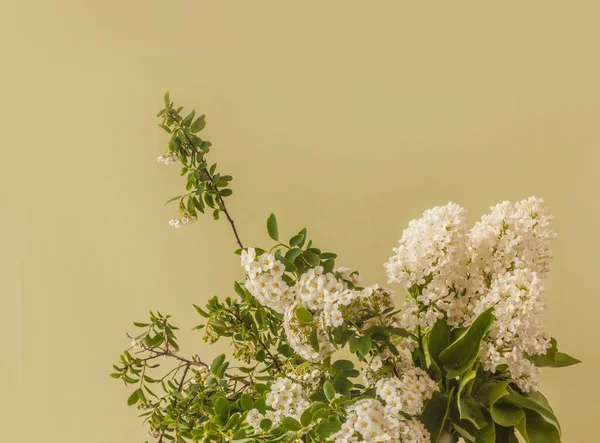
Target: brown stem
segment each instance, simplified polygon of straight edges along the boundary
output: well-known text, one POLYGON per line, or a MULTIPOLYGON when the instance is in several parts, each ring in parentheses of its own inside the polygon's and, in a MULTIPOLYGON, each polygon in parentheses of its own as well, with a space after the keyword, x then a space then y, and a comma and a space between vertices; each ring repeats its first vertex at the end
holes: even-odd
MULTIPOLYGON (((238 233, 234 222, 228 211, 224 201, 218 191, 217 185, 213 183, 213 179, 208 169, 209 168, 204 168, 202 172, 206 174, 209 179, 212 186, 213 186, 217 196, 218 204, 221 209, 224 213, 233 231, 236 241, 240 248, 244 248, 238 233)), ((196 154, 196 150, 191 140, 186 132, 182 131, 186 138, 188 143, 196 154)), ((178 115, 174 114, 169 109, 169 115, 171 119, 179 123, 178 115)))

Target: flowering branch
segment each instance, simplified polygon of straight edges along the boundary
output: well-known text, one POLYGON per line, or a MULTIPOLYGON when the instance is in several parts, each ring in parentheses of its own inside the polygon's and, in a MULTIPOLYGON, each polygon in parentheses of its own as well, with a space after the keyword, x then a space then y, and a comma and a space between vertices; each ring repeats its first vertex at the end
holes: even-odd
POLYGON ((164 163, 182 162, 187 193, 170 200, 179 200, 180 217, 169 221, 176 228, 190 223, 209 206, 215 219, 223 212, 233 230, 246 279, 234 284, 235 297, 211 298, 204 307, 194 306, 204 321, 193 329, 204 330, 204 340, 210 343, 226 338, 233 344, 234 368, 222 353, 208 365, 195 356, 190 359, 179 356, 176 333, 169 316, 151 312, 149 323, 133 323, 143 333, 131 338, 135 356, 126 349, 111 376, 136 387, 126 402, 137 406, 158 442, 276 443, 282 441, 352 443, 359 442, 422 443, 450 441, 513 443, 519 434, 527 443, 560 443, 560 429, 555 414, 538 390, 540 368, 569 366, 580 361, 558 350, 557 342, 543 328, 542 315, 546 307, 543 282, 550 270, 549 241, 555 236, 543 201, 534 197, 516 203, 502 202, 469 230, 464 209, 453 203, 432 209, 410 223, 385 267, 389 283, 401 284, 407 292, 402 308, 397 310, 392 292, 377 285, 364 285, 356 271, 336 265, 336 254, 322 251, 309 240, 305 227, 287 241, 281 239, 276 217, 271 213, 265 227, 275 246, 264 248, 244 247, 223 199, 233 193, 227 186, 233 177, 216 173, 216 164, 208 165, 206 157, 211 144, 195 135, 205 126, 204 115, 196 118, 194 111, 183 117, 166 94, 161 127, 170 134, 169 151, 158 159, 164 163), (158 357, 172 359, 177 365, 162 373, 158 357), (347 349, 356 360, 333 359, 341 349, 347 349))

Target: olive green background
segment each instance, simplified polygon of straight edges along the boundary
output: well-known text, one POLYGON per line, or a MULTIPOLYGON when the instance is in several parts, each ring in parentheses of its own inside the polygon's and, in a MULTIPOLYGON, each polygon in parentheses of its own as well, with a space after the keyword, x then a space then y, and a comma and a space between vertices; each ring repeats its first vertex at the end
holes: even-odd
POLYGON ((167 88, 174 100, 208 115, 204 135, 214 143, 212 155, 224 173, 234 175, 230 208, 246 244, 264 245, 268 239, 263 225, 273 210, 286 237, 304 226, 320 246, 339 253, 339 263, 361 270, 366 281, 386 283, 383 266, 407 222, 432 206, 454 201, 468 208, 473 223, 494 203, 537 195, 545 198, 556 217, 555 263, 548 287, 547 325, 563 350, 586 361, 582 366, 544 372, 543 386, 563 424, 565 442, 593 442, 597 438, 599 335, 598 267, 600 100, 600 34, 594 2, 426 2, 364 2, 72 1, 5 2, 1 19, 2 70, 0 207, 1 297, 2 442, 142 442, 145 434, 133 408, 126 407, 127 389, 108 377, 112 363, 129 343, 124 334, 152 308, 173 314, 182 331, 183 352, 198 352, 208 360, 229 347, 225 341, 208 347, 191 328, 199 321, 190 304, 203 302, 213 295, 232 295, 232 280, 243 277, 227 222, 206 219, 179 231, 166 225, 175 208, 162 205, 185 185, 177 170, 156 163, 168 140, 154 118, 167 88))

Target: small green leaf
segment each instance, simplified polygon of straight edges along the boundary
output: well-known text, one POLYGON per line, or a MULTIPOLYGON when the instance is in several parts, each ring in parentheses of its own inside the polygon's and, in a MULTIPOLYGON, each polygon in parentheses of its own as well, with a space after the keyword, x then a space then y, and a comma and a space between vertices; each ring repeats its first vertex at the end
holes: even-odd
POLYGON ((362 356, 366 356, 369 352, 372 346, 372 341, 371 336, 367 335, 366 335, 359 338, 357 346, 358 353, 362 356))
POLYGON ((127 400, 127 405, 130 406, 131 406, 137 403, 140 397, 140 390, 138 389, 134 391, 127 400))
POLYGON ((354 369, 354 364, 352 361, 346 360, 338 360, 332 364, 332 367, 337 370, 346 371, 354 369))
POLYGON ((312 313, 306 308, 302 306, 299 306, 295 311, 296 318, 302 323, 309 323, 313 322, 314 319, 312 313))
POLYGON ((273 422, 269 419, 263 419, 260 423, 260 428, 264 431, 269 431, 271 428, 273 424, 273 422))
POLYGON ((174 201, 181 199, 182 196, 180 195, 173 197, 169 199, 165 202, 165 206, 166 205, 174 201))
POLYGON ((221 396, 219 397, 218 397, 214 404, 215 414, 221 416, 225 418, 229 418, 230 407, 229 403, 225 397, 221 396))
POLYGON ((171 107, 170 106, 170 98, 169 91, 166 91, 164 95, 164 103, 167 108, 171 107))
POLYGON ((327 437, 334 433, 340 431, 342 424, 338 421, 334 421, 330 422, 321 422, 316 426, 315 431, 320 437, 327 437))
POLYGON ((320 264, 320 260, 319 256, 312 252, 308 251, 304 251, 302 255, 307 264, 314 267, 318 266, 320 264))
POLYGON ((274 214, 272 213, 269 217, 267 221, 267 230, 269 235, 273 240, 277 241, 279 240, 278 227, 276 218, 274 214))
POLYGON ((335 397, 335 390, 333 384, 329 381, 327 379, 323 385, 323 390, 326 397, 329 401, 333 400, 335 397))
POLYGON ((210 369, 212 373, 216 375, 217 372, 219 368, 223 363, 225 360, 225 354, 221 354, 215 358, 211 364, 210 369))
POLYGON ((284 417, 281 422, 282 425, 287 429, 294 432, 299 431, 302 427, 302 425, 295 419, 291 417, 284 417))
POLYGON ((254 406, 254 402, 252 398, 248 394, 244 393, 241 397, 240 402, 241 408, 245 411, 251 410, 254 406))
POLYGON ((313 328, 313 329, 310 336, 310 343, 312 348, 317 352, 319 352, 320 348, 320 346, 318 338, 318 333, 317 328, 313 328))
POLYGON ((201 115, 194 121, 190 128, 191 133, 196 133, 202 130, 206 126, 205 115, 201 115))

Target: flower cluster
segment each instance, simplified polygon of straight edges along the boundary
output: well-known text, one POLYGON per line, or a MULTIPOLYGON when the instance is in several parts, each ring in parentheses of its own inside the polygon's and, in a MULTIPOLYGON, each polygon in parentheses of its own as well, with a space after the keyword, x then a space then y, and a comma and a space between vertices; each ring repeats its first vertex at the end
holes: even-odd
POLYGON ((290 347, 299 355, 303 358, 310 361, 319 361, 333 354, 335 349, 330 342, 324 329, 320 324, 304 323, 299 321, 296 317, 295 313, 298 303, 293 303, 285 312, 283 325, 290 347), (315 350, 311 344, 311 336, 315 330, 319 346, 319 351, 315 350))
POLYGON ((413 443, 430 443, 429 433, 418 419, 406 419, 384 406, 376 399, 365 399, 357 402, 347 409, 347 415, 340 431, 330 436, 328 440, 337 443, 352 443, 362 441, 368 442, 413 443))
POLYGON ((411 221, 393 255, 385 265, 390 282, 401 283, 408 288, 409 296, 405 303, 400 322, 406 329, 428 328, 445 315, 450 325, 467 327, 480 314, 490 308, 494 308, 495 321, 482 347, 480 357, 485 369, 494 372, 500 364, 507 364, 512 378, 521 389, 527 391, 536 389, 538 369, 527 359, 528 355, 544 354, 550 346, 550 338, 543 328, 541 318, 546 306, 542 280, 549 272, 552 259, 548 242, 557 236, 550 226, 552 220, 542 199, 531 197, 516 203, 504 202, 491 208, 491 213, 485 216, 468 232, 464 209, 452 203, 426 211, 421 219, 411 221))
POLYGON ((179 162, 179 158, 178 155, 174 152, 168 152, 159 156, 157 159, 158 162, 163 164, 168 165, 179 162))
POLYGON ((306 390, 299 384, 288 378, 282 377, 275 380, 271 386, 271 390, 266 397, 266 405, 271 408, 263 415, 257 409, 253 409, 248 412, 246 419, 247 423, 254 427, 256 430, 260 429, 260 424, 262 420, 266 418, 270 420, 276 428, 284 417, 291 417, 299 420, 303 411, 311 405, 306 394, 306 390))
POLYGON ((402 318, 403 325, 408 329, 414 329, 419 326, 430 327, 450 309, 465 281, 465 268, 468 258, 466 240, 467 233, 466 210, 458 205, 450 203, 445 206, 436 207, 425 211, 420 219, 411 221, 403 233, 398 247, 394 248, 394 254, 385 265, 388 277, 388 283, 399 283, 413 291, 418 290, 418 294, 407 301, 402 318))
POLYGON ((402 412, 411 415, 419 415, 423 408, 424 403, 438 390, 437 384, 430 378, 426 372, 415 366, 410 362, 403 360, 396 364, 395 372, 399 376, 380 379, 376 382, 377 395, 384 400, 388 409, 395 413, 402 412))
POLYGON ((264 253, 257 257, 254 247, 241 252, 241 261, 247 273, 248 277, 245 284, 246 289, 262 304, 270 308, 279 313, 284 313, 286 309, 294 300, 294 292, 282 278, 285 268, 283 264, 275 259, 272 254, 264 253))
POLYGON ((197 216, 193 216, 185 215, 184 217, 180 218, 174 218, 169 221, 169 225, 176 228, 181 228, 186 225, 193 223, 197 220, 197 216))

